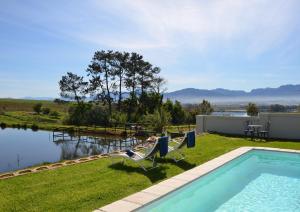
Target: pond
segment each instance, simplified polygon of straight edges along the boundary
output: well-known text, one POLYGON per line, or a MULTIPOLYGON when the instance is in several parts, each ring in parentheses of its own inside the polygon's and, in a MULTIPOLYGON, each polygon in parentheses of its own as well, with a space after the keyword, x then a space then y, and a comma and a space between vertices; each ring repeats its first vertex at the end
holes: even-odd
POLYGON ((224 111, 220 112, 216 111, 217 112, 214 112, 210 115, 221 116, 226 116, 241 117, 246 117, 248 116, 246 111, 224 111))
POLYGON ((65 133, 57 133, 53 134, 53 132, 40 130, 35 132, 31 130, 15 129, 8 128, 0 130, 0 173, 21 169, 45 163, 54 163, 63 160, 67 160, 79 158, 92 155, 105 154, 114 151, 127 149, 137 144, 143 141, 135 138, 107 137, 100 137, 83 135, 81 136, 75 136, 65 133))

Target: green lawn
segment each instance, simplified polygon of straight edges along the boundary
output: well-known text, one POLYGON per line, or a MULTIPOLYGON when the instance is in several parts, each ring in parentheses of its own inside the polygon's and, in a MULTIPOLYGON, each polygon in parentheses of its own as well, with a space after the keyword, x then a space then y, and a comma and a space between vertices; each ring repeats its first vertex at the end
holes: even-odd
POLYGON ((124 166, 119 163, 112 165, 110 159, 101 159, 96 161, 60 168, 54 170, 37 173, 4 180, 0 180, 0 211, 90 211, 117 200, 164 180, 234 149, 243 146, 262 146, 295 149, 300 149, 300 142, 276 141, 263 142, 259 141, 254 142, 248 139, 222 136, 218 135, 205 135, 197 138, 197 143, 196 148, 184 150, 187 155, 185 160, 176 164, 167 159, 161 161, 161 166, 146 173, 135 164, 131 162, 126 162, 124 166))

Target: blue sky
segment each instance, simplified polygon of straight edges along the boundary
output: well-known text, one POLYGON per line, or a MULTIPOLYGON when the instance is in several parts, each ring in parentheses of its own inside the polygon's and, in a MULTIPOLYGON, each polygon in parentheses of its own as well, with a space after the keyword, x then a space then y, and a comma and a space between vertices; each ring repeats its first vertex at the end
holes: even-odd
POLYGON ((153 64, 162 68, 162 74, 167 80, 168 91, 190 87, 210 89, 219 88, 250 90, 259 87, 275 87, 285 84, 300 84, 300 0, 211 0, 207 1, 179 0, 115 0, 111 1, 101 0, 53 0, 49 1, 27 0, 0 0, 0 97, 48 96, 57 97, 59 93, 58 82, 62 75, 69 71, 84 75, 87 66, 93 55, 94 51, 104 49, 111 49, 123 51, 135 51, 141 54, 153 64))

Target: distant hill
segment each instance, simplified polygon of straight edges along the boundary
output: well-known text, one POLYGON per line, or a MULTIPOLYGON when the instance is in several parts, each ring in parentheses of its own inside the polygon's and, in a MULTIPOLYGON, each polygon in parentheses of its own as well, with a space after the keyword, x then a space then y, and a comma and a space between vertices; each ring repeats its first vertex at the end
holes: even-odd
POLYGON ((55 99, 52 97, 24 97, 20 99, 31 100, 44 100, 51 101, 55 99))
POLYGON ((244 91, 240 90, 231 90, 220 88, 210 90, 202 89, 188 88, 167 93, 165 93, 164 98, 166 99, 177 100, 184 103, 194 103, 206 99, 216 103, 225 102, 223 103, 238 102, 244 102, 253 101, 263 103, 271 103, 292 104, 290 103, 296 104, 300 102, 300 84, 298 85, 284 85, 277 88, 262 88, 254 89, 249 92, 244 91))
MULTIPOLYGON (((166 93, 164 95, 164 99, 177 100, 183 103, 198 103, 204 99, 208 100, 215 104, 220 104, 218 103, 227 104, 244 104, 250 102, 250 101, 262 104, 300 104, 300 84, 296 85, 283 85, 277 88, 260 88, 254 89, 248 92, 241 90, 231 90, 220 88, 210 90, 204 89, 188 88, 166 93)), ((22 99, 41 100, 49 100, 51 101, 55 98, 47 97, 25 97, 22 99)), ((129 94, 125 92, 123 94, 123 98, 127 98, 129 94)), ((113 98, 117 98, 115 95, 113 98)))

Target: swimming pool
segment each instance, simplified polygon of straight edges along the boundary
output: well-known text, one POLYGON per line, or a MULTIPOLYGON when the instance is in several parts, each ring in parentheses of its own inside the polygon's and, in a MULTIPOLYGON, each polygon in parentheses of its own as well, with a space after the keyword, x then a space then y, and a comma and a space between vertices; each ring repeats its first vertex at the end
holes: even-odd
POLYGON ((174 212, 179 211, 260 211, 300 211, 300 153, 294 153, 260 150, 251 150, 246 153, 204 176, 199 178, 194 181, 139 209, 136 211, 170 211, 174 212))

